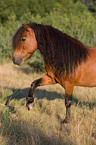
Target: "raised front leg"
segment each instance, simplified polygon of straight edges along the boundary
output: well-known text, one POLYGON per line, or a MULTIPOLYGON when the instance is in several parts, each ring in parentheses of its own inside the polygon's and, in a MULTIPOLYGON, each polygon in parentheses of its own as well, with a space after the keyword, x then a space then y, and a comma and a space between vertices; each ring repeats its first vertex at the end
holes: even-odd
POLYGON ((71 108, 72 100, 73 86, 67 86, 65 89, 65 96, 66 94, 65 100, 66 112, 66 116, 64 122, 65 123, 69 123, 71 120, 71 108))
POLYGON ((34 97, 33 96, 35 88, 37 88, 39 86, 47 85, 56 84, 57 83, 52 77, 47 74, 45 76, 32 82, 31 87, 29 91, 29 93, 27 97, 26 98, 27 102, 26 105, 28 108, 28 110, 32 109, 34 105, 34 97))

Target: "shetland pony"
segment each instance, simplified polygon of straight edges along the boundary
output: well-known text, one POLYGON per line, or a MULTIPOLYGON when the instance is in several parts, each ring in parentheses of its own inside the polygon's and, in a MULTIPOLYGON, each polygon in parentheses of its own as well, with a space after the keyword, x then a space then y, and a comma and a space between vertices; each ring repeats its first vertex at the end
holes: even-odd
POLYGON ((66 116, 64 120, 64 123, 69 123, 71 119, 71 111, 72 95, 74 87, 74 86, 78 86, 91 87, 96 86, 96 47, 90 48, 81 42, 73 38, 53 27, 34 23, 30 23, 21 26, 13 37, 13 46, 14 50, 13 59, 13 63, 17 65, 22 65, 24 61, 30 57, 37 49, 39 49, 43 57, 45 65, 46 73, 47 71, 46 75, 39 79, 33 81, 27 97, 26 98, 27 101, 26 106, 27 106, 29 110, 33 108, 34 102, 34 96, 33 98, 34 91, 38 86, 49 85, 50 85, 58 83, 65 89, 66 98, 65 96, 66 116))

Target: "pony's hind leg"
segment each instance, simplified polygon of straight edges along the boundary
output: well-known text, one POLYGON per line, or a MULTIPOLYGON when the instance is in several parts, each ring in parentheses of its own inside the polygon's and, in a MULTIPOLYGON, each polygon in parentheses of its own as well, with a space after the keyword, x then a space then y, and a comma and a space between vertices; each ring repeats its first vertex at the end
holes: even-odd
POLYGON ((56 84, 57 83, 52 77, 47 74, 45 76, 32 82, 31 87, 29 91, 29 93, 27 97, 26 98, 27 102, 26 105, 28 109, 29 110, 33 108, 34 104, 34 97, 33 96, 35 88, 37 88, 39 86, 47 85, 56 84))

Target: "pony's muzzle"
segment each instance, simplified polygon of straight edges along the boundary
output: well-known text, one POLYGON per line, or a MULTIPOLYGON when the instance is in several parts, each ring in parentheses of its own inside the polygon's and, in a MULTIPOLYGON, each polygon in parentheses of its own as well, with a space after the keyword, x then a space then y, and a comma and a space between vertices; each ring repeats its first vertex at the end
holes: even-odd
POLYGON ((22 64, 22 60, 23 60, 22 56, 18 56, 18 57, 13 56, 12 60, 14 64, 21 65, 22 64))

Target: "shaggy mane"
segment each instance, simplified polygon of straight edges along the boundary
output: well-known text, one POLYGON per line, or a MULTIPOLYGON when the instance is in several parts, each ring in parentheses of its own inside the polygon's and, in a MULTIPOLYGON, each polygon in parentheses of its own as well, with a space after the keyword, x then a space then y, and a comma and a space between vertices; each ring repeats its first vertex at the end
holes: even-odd
MULTIPOLYGON (((75 39, 62 32, 57 29, 52 27, 52 26, 43 25, 34 23, 29 23, 31 24, 26 24, 28 25, 34 30, 36 38, 38 44, 38 48, 43 56, 44 60, 47 65, 52 67, 59 71, 64 73, 66 70, 66 74, 72 73, 78 65, 80 65, 82 61, 86 61, 87 57, 89 53, 88 52, 88 47, 86 46, 78 40, 75 39)), ((17 31, 13 38, 13 47, 14 49, 18 46, 20 39, 22 35, 25 30, 22 25, 17 31)))

